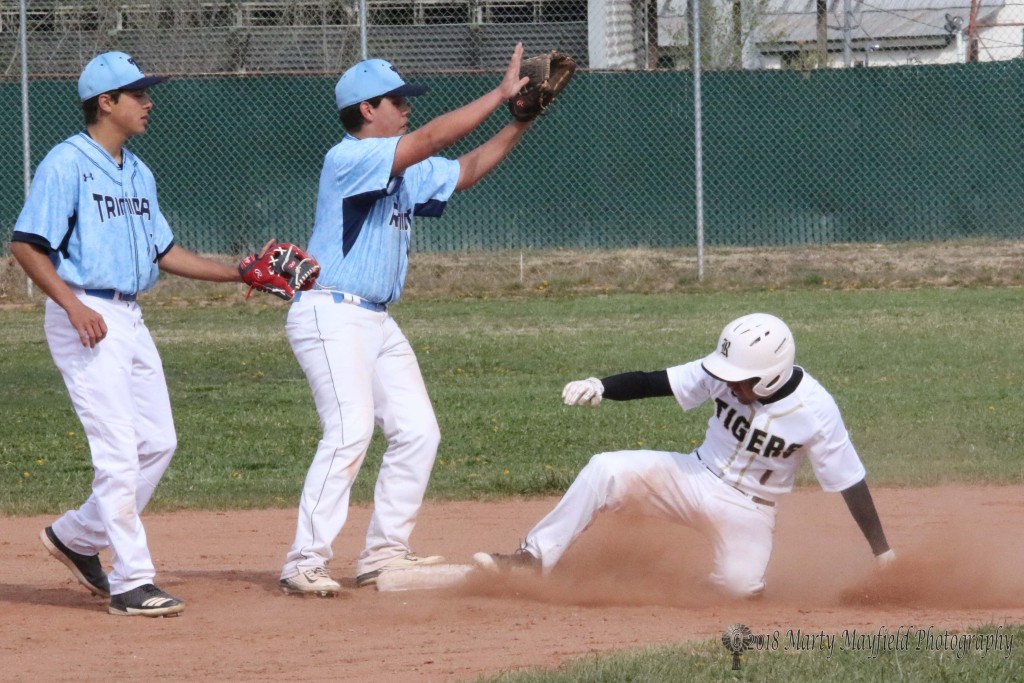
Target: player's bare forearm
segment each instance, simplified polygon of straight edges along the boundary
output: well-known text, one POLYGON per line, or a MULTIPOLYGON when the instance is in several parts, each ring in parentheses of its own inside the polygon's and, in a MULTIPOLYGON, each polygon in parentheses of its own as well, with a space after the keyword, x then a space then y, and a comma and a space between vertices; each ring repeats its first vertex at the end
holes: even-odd
POLYGON ((10 251, 31 280, 51 299, 67 312, 70 325, 78 332, 82 345, 86 347, 93 347, 106 337, 107 329, 102 315, 82 303, 69 286, 58 275, 48 255, 41 248, 25 242, 11 242, 10 251))
POLYGON ((456 143, 471 132, 491 115, 504 102, 495 90, 460 108, 432 120, 422 127, 402 137, 397 147, 392 168, 392 174, 400 173, 409 167, 434 155, 456 143))
POLYGON ((460 174, 456 187, 456 191, 468 189, 472 187, 500 164, 515 147, 533 122, 519 122, 515 121, 505 126, 502 130, 488 141, 459 158, 460 168, 460 174))
POLYGON ((77 303, 77 298, 69 287, 58 275, 48 255, 42 249, 26 242, 11 242, 10 251, 31 280, 37 286, 50 298, 67 310, 69 304, 77 303))
POLYGON ((402 137, 396 150, 392 173, 397 175, 409 167, 453 145, 479 126, 510 98, 530 79, 518 77, 523 48, 521 43, 516 46, 502 81, 496 88, 466 105, 435 118, 420 128, 402 137))
POLYGON ((215 282, 241 282, 241 275, 236 267, 218 262, 199 255, 175 244, 159 261, 160 270, 179 276, 194 279, 215 282))
POLYGON ((869 489, 866 480, 862 480, 856 484, 841 492, 851 514, 869 543, 873 553, 877 556, 889 551, 890 547, 887 540, 869 489))

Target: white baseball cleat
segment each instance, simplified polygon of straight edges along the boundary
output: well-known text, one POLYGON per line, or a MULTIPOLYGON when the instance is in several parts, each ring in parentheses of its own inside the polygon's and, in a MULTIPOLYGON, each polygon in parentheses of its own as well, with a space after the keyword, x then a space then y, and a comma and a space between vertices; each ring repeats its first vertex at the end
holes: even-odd
POLYGON ((331 578, 323 566, 301 572, 294 576, 280 580, 279 586, 284 593, 295 595, 315 595, 321 597, 333 597, 339 594, 341 588, 340 584, 331 578))
POLYGON ((479 552, 473 555, 473 561, 477 568, 490 573, 499 573, 515 569, 528 569, 540 572, 542 566, 540 560, 524 548, 520 548, 510 554, 504 554, 479 552))
POLYGON ((484 552, 477 552, 472 557, 474 565, 479 569, 489 573, 499 573, 500 569, 494 558, 491 554, 484 552))

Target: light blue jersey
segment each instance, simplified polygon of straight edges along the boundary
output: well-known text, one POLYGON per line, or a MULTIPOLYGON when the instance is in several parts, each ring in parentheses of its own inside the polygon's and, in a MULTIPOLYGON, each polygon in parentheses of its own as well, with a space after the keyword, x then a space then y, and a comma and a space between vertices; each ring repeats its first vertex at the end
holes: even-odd
POLYGON ((154 176, 141 160, 126 149, 122 150, 123 165, 118 166, 110 155, 85 133, 78 133, 54 147, 39 165, 33 179, 28 198, 14 228, 13 240, 31 243, 48 250, 57 273, 67 284, 85 289, 114 289, 127 294, 143 292, 154 284, 159 274, 157 260, 173 246, 173 234, 159 207, 154 176))
POLYGON ((327 153, 320 180, 314 228, 308 251, 321 265, 318 287, 353 294, 373 303, 392 304, 399 300, 406 277, 414 216, 436 217, 443 213, 447 201, 454 192, 460 173, 459 161, 433 157, 409 167, 402 176, 391 178, 391 169, 400 137, 359 139, 348 135, 327 153))

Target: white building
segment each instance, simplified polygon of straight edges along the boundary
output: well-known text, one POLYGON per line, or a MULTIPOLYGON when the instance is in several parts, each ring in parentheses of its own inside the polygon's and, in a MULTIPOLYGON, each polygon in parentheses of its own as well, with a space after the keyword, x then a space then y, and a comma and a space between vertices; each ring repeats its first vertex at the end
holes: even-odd
MULTIPOLYGON (((999 0, 827 0, 825 22, 826 67, 957 63, 971 61, 998 61, 1020 58, 1024 52, 1024 5, 999 0)), ((769 0, 763 12, 753 23, 744 62, 744 68, 797 68, 821 65, 816 0, 769 0)))

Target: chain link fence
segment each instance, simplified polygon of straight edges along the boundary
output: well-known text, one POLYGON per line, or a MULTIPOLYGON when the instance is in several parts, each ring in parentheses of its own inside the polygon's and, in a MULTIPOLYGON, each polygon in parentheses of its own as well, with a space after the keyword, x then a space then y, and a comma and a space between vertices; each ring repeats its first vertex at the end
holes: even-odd
MULTIPOLYGON (((182 0, 63 2, 36 0, 25 4, 31 169, 51 147, 83 127, 74 84, 83 65, 96 53, 118 49, 133 55, 147 73, 173 76, 151 92, 156 103, 148 133, 128 143, 156 172, 163 206, 181 245, 208 253, 240 254, 258 247, 269 236, 306 243, 311 229, 323 154, 344 134, 334 110, 333 87, 341 72, 364 55, 389 59, 407 79, 427 83, 432 91, 414 101, 413 126, 471 100, 496 86, 516 42, 523 42, 528 55, 557 48, 575 57, 582 69, 552 112, 537 123, 510 158, 476 188, 455 197, 444 217, 418 222, 415 248, 427 251, 559 248, 684 247, 696 245, 698 207, 702 208, 704 241, 709 245, 785 245, 1024 236, 1024 79, 1020 25, 1010 22, 1015 5, 966 0, 964 6, 899 14, 884 7, 916 3, 852 2, 856 11, 837 13, 835 0, 822 20, 806 2, 700 2, 703 195, 696 195, 692 7, 684 0, 311 0, 216 1, 182 0), (1000 33, 985 33, 982 21, 999 24, 1000 33)), ((4 106, 0 217, 10 231, 24 200, 20 77, 20 3, 0 0, 0 103, 4 106)), ((485 140, 509 119, 502 111, 447 154, 454 157, 485 140)))

